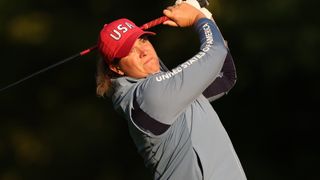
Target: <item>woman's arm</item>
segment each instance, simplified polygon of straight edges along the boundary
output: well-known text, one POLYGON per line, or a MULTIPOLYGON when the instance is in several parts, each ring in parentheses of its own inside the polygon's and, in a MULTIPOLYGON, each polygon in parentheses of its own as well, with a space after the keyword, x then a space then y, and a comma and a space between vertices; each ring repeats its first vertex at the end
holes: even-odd
POLYGON ((206 88, 206 89, 203 93, 204 96, 211 102, 221 97, 226 94, 232 89, 236 82, 237 78, 236 70, 232 56, 229 50, 225 60, 221 71, 218 76, 210 86, 206 88))
POLYGON ((202 18, 196 23, 195 27, 200 37, 201 47, 199 52, 193 57, 177 67, 170 72, 163 72, 149 77, 138 86, 135 93, 137 103, 141 110, 150 117, 162 123, 171 125, 183 110, 202 94, 207 87, 213 82, 220 72, 227 54, 227 50, 222 36, 216 24, 212 21, 206 18, 202 18))

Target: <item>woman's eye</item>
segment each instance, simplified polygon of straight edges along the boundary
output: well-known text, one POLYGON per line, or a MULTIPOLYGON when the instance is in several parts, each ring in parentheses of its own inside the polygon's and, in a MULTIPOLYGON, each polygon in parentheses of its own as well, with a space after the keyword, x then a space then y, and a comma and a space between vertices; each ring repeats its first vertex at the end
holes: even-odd
POLYGON ((136 52, 136 48, 133 47, 130 51, 129 53, 133 53, 136 52))
POLYGON ((148 39, 142 38, 141 37, 140 42, 144 43, 148 41, 146 40, 148 39))

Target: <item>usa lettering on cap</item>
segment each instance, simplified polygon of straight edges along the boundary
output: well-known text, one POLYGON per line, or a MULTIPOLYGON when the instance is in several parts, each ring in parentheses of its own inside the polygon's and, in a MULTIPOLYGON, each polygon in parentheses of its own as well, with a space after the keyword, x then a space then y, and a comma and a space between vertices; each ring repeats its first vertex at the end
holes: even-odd
POLYGON ((113 33, 110 33, 110 35, 113 39, 117 41, 121 39, 124 34, 129 30, 134 29, 132 28, 136 27, 128 22, 123 23, 125 24, 120 24, 115 28, 117 29, 113 29, 113 33))

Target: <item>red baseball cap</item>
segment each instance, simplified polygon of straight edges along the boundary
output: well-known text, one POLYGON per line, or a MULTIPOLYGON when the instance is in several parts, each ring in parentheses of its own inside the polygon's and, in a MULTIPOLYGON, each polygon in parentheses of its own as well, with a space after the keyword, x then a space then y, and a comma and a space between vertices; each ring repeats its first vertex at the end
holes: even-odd
POLYGON ((100 34, 98 42, 98 48, 100 52, 104 58, 107 64, 111 64, 114 59, 117 58, 122 58, 128 55, 135 41, 142 35, 146 34, 155 35, 155 33, 148 31, 144 31, 140 28, 136 26, 133 22, 127 19, 123 18, 114 21, 109 24, 105 24, 103 28, 100 32, 100 34))

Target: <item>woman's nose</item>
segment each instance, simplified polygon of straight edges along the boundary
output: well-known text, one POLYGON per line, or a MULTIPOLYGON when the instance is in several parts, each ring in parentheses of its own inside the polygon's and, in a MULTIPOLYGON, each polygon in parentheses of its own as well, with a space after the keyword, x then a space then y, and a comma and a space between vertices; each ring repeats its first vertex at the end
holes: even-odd
POLYGON ((146 56, 147 55, 147 51, 146 47, 142 46, 141 45, 139 49, 140 53, 139 51, 140 55, 139 53, 140 58, 142 58, 146 56))

